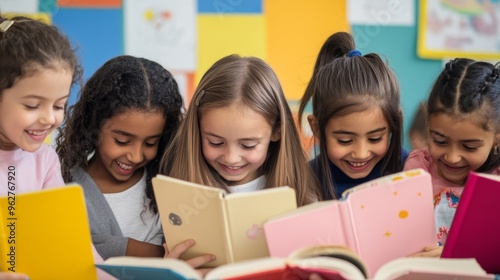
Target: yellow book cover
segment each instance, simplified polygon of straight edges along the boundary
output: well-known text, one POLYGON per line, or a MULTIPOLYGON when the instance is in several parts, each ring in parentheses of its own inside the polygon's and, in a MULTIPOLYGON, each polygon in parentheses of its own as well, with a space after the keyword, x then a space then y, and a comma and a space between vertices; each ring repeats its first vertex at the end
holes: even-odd
POLYGON ((160 216, 165 236, 169 250, 178 243, 190 238, 196 240, 197 244, 180 256, 184 259, 188 259, 205 254, 214 254, 217 259, 207 265, 214 266, 249 259, 269 256, 269 252, 262 227, 266 220, 275 215, 281 214, 297 208, 295 190, 285 186, 245 193, 236 193, 228 194, 222 189, 200 185, 158 174, 153 180, 153 186, 160 216))
POLYGON ((11 271, 27 274, 31 280, 46 279, 54 280, 59 279, 97 279, 92 250, 90 233, 83 191, 79 185, 69 185, 64 187, 20 194, 15 194, 15 187, 4 197, 0 197, 0 270, 5 271, 11 271))

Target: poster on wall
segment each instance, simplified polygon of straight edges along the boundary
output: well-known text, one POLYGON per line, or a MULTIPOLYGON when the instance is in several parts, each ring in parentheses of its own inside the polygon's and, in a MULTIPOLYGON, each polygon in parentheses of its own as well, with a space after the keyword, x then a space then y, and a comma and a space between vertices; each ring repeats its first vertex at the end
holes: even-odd
POLYGON ((39 1, 37 0, 0 0, 0 11, 3 13, 13 13, 11 12, 20 13, 28 13, 26 14, 37 13, 39 10, 39 1))
POLYGON ((452 57, 466 57, 478 59, 493 59, 500 58, 500 0, 421 0, 419 10, 420 14, 419 19, 417 52, 421 58, 436 59, 442 59, 452 57))
POLYGON ((124 18, 124 43, 125 53, 130 55, 144 57, 156 61, 169 70, 174 71, 194 72, 196 67, 196 0, 172 0, 168 1, 146 0, 123 0, 124 18))

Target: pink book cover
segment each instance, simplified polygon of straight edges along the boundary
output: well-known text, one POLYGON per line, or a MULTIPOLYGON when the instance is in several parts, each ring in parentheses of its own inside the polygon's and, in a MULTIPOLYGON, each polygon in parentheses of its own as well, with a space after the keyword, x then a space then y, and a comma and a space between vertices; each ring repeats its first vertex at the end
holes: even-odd
POLYGON ((342 221, 341 208, 346 205, 337 201, 323 201, 301 207, 278 216, 274 216, 265 223, 263 227, 269 251, 270 256, 284 258, 288 257, 291 253, 297 249, 314 245, 322 245, 335 244, 349 247, 346 234, 344 232, 344 228, 339 226, 345 222, 342 221))
POLYGON ((390 260, 405 256, 419 251, 424 247, 431 244, 437 244, 433 207, 432 185, 430 175, 422 169, 415 169, 382 177, 348 190, 343 196, 345 200, 321 202, 306 206, 306 211, 301 207, 286 214, 272 218, 265 223, 264 230, 271 256, 282 256, 300 247, 318 245, 334 244, 347 246, 358 254, 368 266, 369 274, 373 275, 377 269, 390 260))
POLYGON ((475 258, 484 270, 492 274, 500 274, 500 224, 496 219, 496 214, 500 213, 500 176, 473 172, 471 171, 468 177, 455 214, 446 243, 445 243, 441 257, 444 258, 475 258))

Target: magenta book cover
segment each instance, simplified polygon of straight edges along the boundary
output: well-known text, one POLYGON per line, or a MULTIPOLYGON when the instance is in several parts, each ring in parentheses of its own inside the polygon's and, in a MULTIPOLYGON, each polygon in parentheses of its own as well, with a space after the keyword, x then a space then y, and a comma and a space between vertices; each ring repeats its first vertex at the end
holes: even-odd
POLYGON ((500 274, 500 223, 497 223, 495 214, 500 213, 500 206, 499 202, 500 194, 500 176, 473 172, 470 172, 462 194, 451 226, 449 235, 443 249, 442 258, 475 258, 484 270, 492 274, 500 274))

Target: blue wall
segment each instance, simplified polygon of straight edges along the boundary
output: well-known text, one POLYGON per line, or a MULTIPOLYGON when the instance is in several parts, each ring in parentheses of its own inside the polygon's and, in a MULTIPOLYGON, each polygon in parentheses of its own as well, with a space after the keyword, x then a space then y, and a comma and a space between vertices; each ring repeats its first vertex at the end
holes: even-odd
MULTIPOLYGON (((439 74, 442 68, 442 64, 441 60, 426 60, 418 58, 416 54, 417 38, 417 21, 414 26, 374 26, 352 25, 352 31, 357 45, 363 54, 373 52, 385 57, 399 80, 401 91, 401 100, 403 111, 405 133, 404 142, 404 146, 408 151, 410 148, 407 132, 420 101, 425 101, 427 97, 433 82, 439 74)), ((418 19, 418 1, 416 1, 415 14, 415 19, 418 19)))

